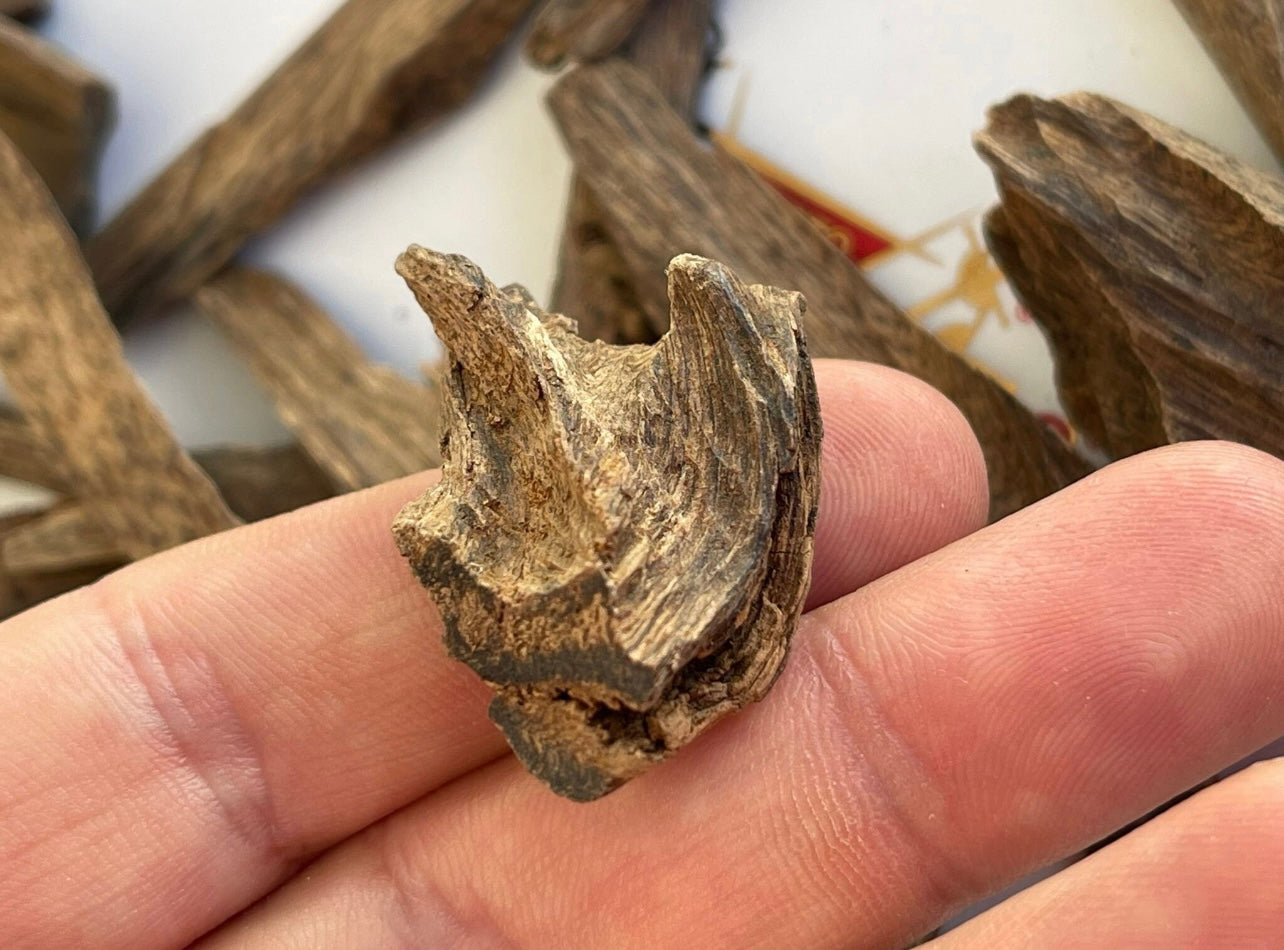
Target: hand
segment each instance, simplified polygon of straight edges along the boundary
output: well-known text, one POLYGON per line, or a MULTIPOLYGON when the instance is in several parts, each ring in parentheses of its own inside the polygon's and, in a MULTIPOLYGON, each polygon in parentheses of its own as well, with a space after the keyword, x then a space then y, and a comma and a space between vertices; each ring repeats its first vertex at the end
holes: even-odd
MULTIPOLYGON (((960 415, 939 395, 902 374, 861 364, 817 364, 827 433, 814 584, 789 664, 773 692, 619 792, 588 806, 561 801, 520 769, 485 716, 488 689, 443 655, 438 617, 394 549, 388 527, 397 508, 429 483, 418 476, 199 542, 148 560, 0 625, 0 943, 13 947, 173 948, 201 938, 200 947, 861 947, 903 945, 959 908, 1113 831, 1284 732, 1284 464, 1242 447, 1199 443, 1161 450, 1114 466, 988 529, 982 456, 960 415)), ((1203 792, 1075 866, 940 939, 940 947, 1247 947, 1278 941, 1284 894, 1284 765, 1261 765, 1203 792)))

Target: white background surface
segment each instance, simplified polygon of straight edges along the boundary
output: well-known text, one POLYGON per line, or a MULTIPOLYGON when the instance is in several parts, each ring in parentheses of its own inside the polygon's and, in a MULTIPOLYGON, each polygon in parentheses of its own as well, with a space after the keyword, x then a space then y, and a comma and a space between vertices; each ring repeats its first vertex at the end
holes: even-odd
MULTIPOLYGON (((722 0, 719 17, 725 39, 722 68, 710 79, 702 112, 712 127, 725 128, 738 93, 745 104, 735 133, 744 143, 884 226, 908 236, 992 199, 991 177, 969 146, 987 105, 1021 89, 1052 95, 1081 87, 1106 92, 1168 119, 1259 166, 1272 167, 1271 157, 1169 0, 792 0, 722 0)), ((472 108, 405 142, 312 197, 246 251, 249 259, 284 271, 312 293, 373 357, 413 374, 437 349, 430 327, 391 268, 396 254, 411 242, 470 255, 498 282, 521 281, 543 297, 551 284, 569 167, 540 100, 551 80, 523 65, 513 50, 472 108)), ((117 85, 120 119, 104 159, 101 193, 104 221, 203 128, 222 117, 339 4, 333 0, 63 0, 42 31, 117 85)), ((285 439, 268 403, 214 330, 189 313, 129 335, 129 355, 187 445, 285 439)), ((892 296, 912 297, 916 288, 891 281, 892 296)))

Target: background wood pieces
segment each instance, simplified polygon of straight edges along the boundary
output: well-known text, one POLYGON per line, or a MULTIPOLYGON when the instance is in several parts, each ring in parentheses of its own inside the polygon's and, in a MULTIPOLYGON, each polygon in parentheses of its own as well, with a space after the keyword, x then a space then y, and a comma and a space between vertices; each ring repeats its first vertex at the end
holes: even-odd
POLYGON ((940 389, 964 411, 982 446, 989 470, 993 517, 1000 517, 1045 496, 1084 475, 1091 468, 1055 434, 994 381, 945 348, 873 288, 855 266, 802 214, 771 191, 742 163, 702 142, 645 77, 626 63, 608 62, 578 69, 563 77, 551 93, 550 103, 578 171, 598 199, 613 238, 630 268, 639 301, 655 323, 665 321, 666 287, 656 277, 671 252, 690 251, 724 261, 748 280, 800 289, 807 301, 806 331, 812 355, 872 360, 915 374, 940 389))
POLYGON ((649 0, 546 0, 537 15, 526 43, 526 52, 532 63, 545 68, 555 68, 567 61, 595 61, 610 55, 628 38, 647 8, 649 0))
MULTIPOLYGON (((664 327, 652 325, 636 296, 628 265, 613 240, 590 188, 576 175, 572 182, 560 253, 558 272, 551 298, 551 309, 575 315, 581 336, 613 343, 653 343, 660 337, 664 327)), ((678 114, 692 116, 699 82, 706 69, 708 37, 712 29, 712 0, 659 0, 649 6, 624 55, 651 78, 678 114)))
POLYGON ((87 246, 87 256, 107 308, 121 327, 164 304, 189 295, 224 266, 248 238, 272 224, 315 186, 404 133, 441 117, 469 98, 532 0, 348 0, 230 116, 191 144, 87 246))
POLYGON ((22 27, 0 16, 0 132, 8 136, 27 157, 52 193, 65 217, 79 234, 85 235, 93 224, 99 158, 114 119, 113 96, 108 86, 59 50, 22 27))
POLYGON ((227 270, 196 293, 197 306, 221 329, 246 360, 255 376, 271 395, 285 424, 295 433, 303 447, 340 490, 355 490, 436 466, 441 462, 438 444, 438 403, 431 388, 408 380, 390 368, 369 364, 359 349, 317 305, 281 277, 236 266, 227 270))
POLYGON ((182 451, 125 362, 120 343, 93 290, 88 271, 47 190, 13 144, 0 135, 0 242, 6 251, 0 255, 0 371, 28 421, 45 444, 52 448, 75 480, 78 499, 92 505, 115 544, 132 559, 235 525, 236 521, 209 480, 182 451))
POLYGON ((449 451, 439 485, 403 510, 394 527, 399 546, 435 599, 445 621, 447 649, 497 687, 491 713, 524 764, 560 794, 582 801, 599 797, 684 745, 721 716, 765 695, 781 669, 808 585, 819 484, 820 421, 815 386, 801 331, 802 298, 770 287, 745 286, 721 264, 684 254, 668 268, 673 328, 655 347, 616 347, 582 341, 566 318, 542 312, 520 287, 498 291, 468 260, 412 247, 397 264, 452 357, 448 394, 449 451))
POLYGON ((1279 159, 1284 163, 1284 0, 1174 0, 1177 6, 1217 64, 1279 159))
POLYGON ((1284 180, 1265 175, 1150 116, 1100 96, 1080 93, 1049 101, 1022 95, 994 108, 976 146, 994 172, 1003 204, 987 221, 992 249, 1026 306, 1047 331, 1057 358, 1059 384, 1072 420, 1112 457, 1126 456, 1162 443, 1218 437, 1241 442, 1284 457, 1284 180))

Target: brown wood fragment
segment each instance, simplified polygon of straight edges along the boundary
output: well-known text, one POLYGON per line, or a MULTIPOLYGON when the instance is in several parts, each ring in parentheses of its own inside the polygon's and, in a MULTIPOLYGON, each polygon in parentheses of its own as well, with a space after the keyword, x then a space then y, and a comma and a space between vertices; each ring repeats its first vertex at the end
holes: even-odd
POLYGON ((0 0, 0 16, 6 16, 15 20, 26 22, 33 22, 45 16, 49 11, 49 0, 0 0))
POLYGON ((311 189, 403 133, 437 120, 470 97, 532 0, 348 0, 227 119, 202 135, 155 179, 87 246, 87 255, 107 308, 121 327, 164 304, 189 295, 226 265, 247 239, 273 223, 311 189))
POLYGON ((229 446, 193 451, 194 459, 216 484, 231 510, 244 521, 257 521, 298 509, 334 496, 337 492, 330 479, 298 444, 264 448, 229 446))
MULTIPOLYGON (((636 296, 628 264, 612 239, 592 191, 577 175, 572 182, 560 253, 558 274, 551 298, 552 310, 575 314, 580 334, 589 339, 599 339, 612 343, 655 343, 664 329, 652 325, 636 296)), ((693 115, 697 88, 707 65, 707 38, 712 28, 712 0, 658 0, 650 5, 624 55, 653 80, 675 111, 684 116, 693 115)))
POLYGON ((318 306, 282 277, 236 266, 226 270, 196 293, 197 306, 222 330, 247 361, 256 378, 271 395, 281 417, 313 459, 341 490, 355 490, 439 465, 438 406, 430 388, 411 381, 390 368, 369 363, 354 342, 318 306))
POLYGON ((101 515, 103 527, 131 559, 237 524, 212 484, 180 448, 125 361, 120 342, 103 311, 73 237, 33 169, 10 142, 0 134, 0 242, 6 251, 0 255, 0 370, 23 414, 44 443, 53 449, 76 481, 77 499, 90 503, 101 515))
POLYGON ((9 574, 31 574, 64 572, 101 565, 122 564, 128 560, 105 529, 99 513, 86 503, 71 502, 55 506, 24 523, 9 530, 0 541, 0 561, 9 574))
POLYGON ((83 235, 91 228, 95 209, 96 179, 100 155, 114 118, 113 94, 107 85, 36 34, 0 16, 0 131, 12 140, 41 175, 73 229, 83 235))
POLYGON ((568 60, 578 62, 599 60, 610 55, 626 41, 647 9, 650 0, 545 0, 536 17, 526 44, 527 57, 536 65, 546 68, 557 68, 568 60))
POLYGON ((801 331, 802 297, 792 292, 743 284, 721 264, 688 255, 676 258, 668 270, 673 329, 654 347, 618 347, 581 340, 568 319, 541 311, 519 286, 499 291, 468 260, 413 247, 398 261, 399 270, 429 315, 453 362, 448 388, 446 456, 440 485, 404 508, 393 527, 400 548, 436 601, 446 622, 446 648, 497 688, 490 712, 525 765, 558 793, 580 801, 599 797, 675 751, 723 715, 763 696, 781 669, 808 584, 819 483, 820 422, 814 382, 801 331))
MULTIPOLYGON (((209 475, 232 512, 245 521, 256 521, 302 507, 333 495, 336 491, 328 478, 297 444, 265 448, 233 447, 229 446, 195 450, 191 453, 197 465, 209 475)), ((14 409, 0 404, 0 476, 15 479, 67 495, 75 494, 75 482, 57 456, 14 409)))
POLYGON ((1175 0, 1176 5, 1193 29, 1280 160, 1284 163, 1284 0, 1175 0))
POLYGON ((1047 332, 1056 355, 1060 389, 1073 422, 1112 457, 1122 457, 1168 442, 1209 438, 1236 440, 1284 457, 1284 184, 1152 117, 1101 96, 1079 93, 1049 101, 1022 95, 992 109, 987 127, 977 138, 977 148, 995 173, 1002 201, 986 222, 992 249, 1025 304, 1047 332))
POLYGON ((983 448, 989 470, 993 517, 1001 517, 1055 491, 1085 474, 1090 468, 1061 439, 990 378, 953 354, 873 288, 857 268, 804 216, 767 187, 741 162, 701 141, 638 71, 621 62, 579 68, 559 81, 549 101, 580 173, 599 199, 614 239, 630 266, 638 296, 653 321, 663 324, 665 286, 652 275, 670 254, 687 251, 722 260, 748 280, 800 289, 808 301, 808 338, 812 355, 869 360, 889 365, 921 377, 951 398, 966 415, 983 448))
MULTIPOLYGON (((11 573, 0 557, 0 621, 51 598, 92 582, 117 565, 107 566, 95 565, 91 567, 51 573, 19 574, 11 573)), ((12 530, 19 529, 39 517, 39 513, 19 513, 0 517, 0 551, 12 530)))

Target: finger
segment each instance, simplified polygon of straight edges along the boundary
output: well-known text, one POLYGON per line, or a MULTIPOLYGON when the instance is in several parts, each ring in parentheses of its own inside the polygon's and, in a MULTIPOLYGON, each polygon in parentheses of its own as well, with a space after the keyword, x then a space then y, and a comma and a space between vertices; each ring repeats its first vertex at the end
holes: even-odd
POLYGON ((1284 907, 1284 759, 1257 765, 1204 791, 1067 870, 1019 894, 929 945, 934 950, 963 950, 1009 946, 1056 947, 1112 947, 1211 950, 1279 946, 1284 907))
MULTIPOLYGON (((441 784, 503 753, 505 746, 484 715, 487 692, 473 675, 443 656, 438 618, 392 545, 389 526, 397 509, 429 482, 417 477, 194 544, 118 573, 95 589, 50 604, 0 628, 0 720, 14 725, 0 733, 0 897, 7 934, 40 934, 53 941, 73 929, 96 947, 187 940, 275 885, 299 861, 441 784)), ((868 464, 862 450, 880 465, 896 466, 884 447, 933 445, 966 460, 972 435, 949 412, 926 412, 922 387, 878 369, 829 365, 819 373, 825 417, 833 445, 821 477, 834 482, 824 519, 860 514, 868 553, 829 575, 829 590, 856 584, 970 525, 968 512, 980 511, 978 474, 910 462, 900 481, 931 473, 922 489, 936 507, 907 512, 910 489, 892 479, 845 480, 843 468, 868 464), (841 500, 847 483, 891 494, 883 517, 874 496, 849 505, 841 500), (921 431, 902 422, 903 415, 924 420, 921 431), (884 416, 853 419, 855 411, 884 416)), ((828 523, 823 531, 849 548, 859 540, 828 523)))
POLYGON ((425 940, 498 935, 517 946, 901 946, 955 910, 1097 839, 1284 731, 1284 465, 1251 450, 1208 443, 1167 449, 1120 464, 809 615, 781 681, 767 700, 727 721, 661 767, 590 807, 557 800, 507 758, 469 775, 341 847, 238 921, 213 946, 273 946, 302 921, 378 947, 404 928, 425 940))
POLYGON ((811 588, 806 605, 809 610, 853 591, 894 568, 906 564, 984 526, 988 515, 989 499, 984 458, 965 418, 953 404, 924 382, 892 369, 867 364, 825 360, 816 363, 819 384, 823 386, 825 435, 822 445, 822 487, 811 588))

